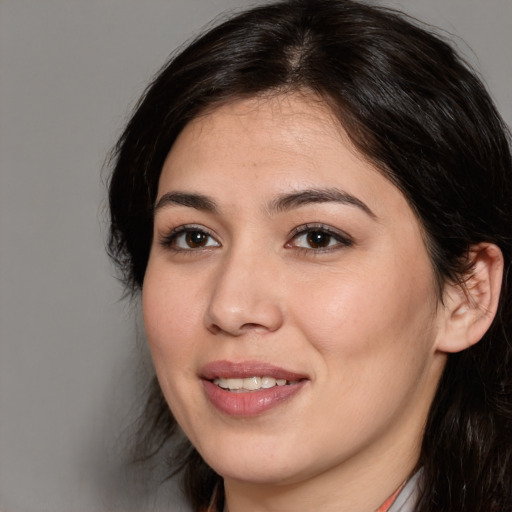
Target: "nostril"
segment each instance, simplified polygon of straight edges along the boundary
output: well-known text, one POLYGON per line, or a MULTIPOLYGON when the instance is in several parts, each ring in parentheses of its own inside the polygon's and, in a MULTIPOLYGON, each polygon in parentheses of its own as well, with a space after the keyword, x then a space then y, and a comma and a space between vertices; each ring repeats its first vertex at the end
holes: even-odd
POLYGON ((229 329, 231 330, 224 329, 220 326, 214 323, 212 323, 207 326, 207 330, 214 335, 217 335, 224 332, 233 336, 240 336, 244 334, 252 331, 257 332, 268 332, 269 330, 267 327, 257 323, 247 323, 243 324, 237 329, 229 329))
POLYGON ((217 335, 222 329, 218 326, 216 324, 212 324, 208 326, 207 325, 208 332, 209 330, 212 334, 217 335))
POLYGON ((257 328, 262 326, 256 323, 246 323, 241 326, 241 330, 249 330, 257 328))

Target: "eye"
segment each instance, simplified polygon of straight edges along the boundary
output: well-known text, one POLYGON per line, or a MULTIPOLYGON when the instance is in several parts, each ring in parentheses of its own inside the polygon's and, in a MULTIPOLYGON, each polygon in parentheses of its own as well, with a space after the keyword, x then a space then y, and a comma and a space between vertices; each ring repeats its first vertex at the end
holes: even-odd
POLYGON ((318 230, 310 231, 303 234, 295 237, 295 245, 303 247, 307 246, 310 248, 318 249, 319 248, 325 248, 336 244, 336 241, 332 235, 326 232, 318 230))
POLYGON ((161 241, 163 246, 182 251, 199 250, 205 248, 216 247, 220 247, 220 243, 205 230, 198 227, 190 226, 191 227, 183 226, 174 230, 161 241))
POLYGON ((332 249, 349 246, 353 244, 352 240, 347 235, 332 228, 324 226, 309 225, 296 228, 292 234, 292 238, 286 245, 286 247, 293 247, 302 249, 319 251, 332 249))

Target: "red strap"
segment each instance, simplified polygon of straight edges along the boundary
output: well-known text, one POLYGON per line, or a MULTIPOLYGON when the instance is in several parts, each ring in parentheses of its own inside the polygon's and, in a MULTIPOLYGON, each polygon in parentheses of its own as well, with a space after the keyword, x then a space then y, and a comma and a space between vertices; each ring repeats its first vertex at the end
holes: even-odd
POLYGON ((403 487, 403 483, 395 492, 395 493, 388 498, 377 510, 376 512, 387 512, 399 494, 403 487))

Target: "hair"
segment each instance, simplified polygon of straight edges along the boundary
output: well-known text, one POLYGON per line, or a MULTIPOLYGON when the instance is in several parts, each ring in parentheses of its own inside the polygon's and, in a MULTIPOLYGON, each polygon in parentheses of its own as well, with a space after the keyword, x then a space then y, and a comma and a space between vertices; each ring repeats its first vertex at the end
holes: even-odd
MULTIPOLYGON (((193 119, 228 102, 265 95, 307 92, 321 98, 331 109, 358 150, 401 190, 421 225, 440 291, 446 282, 463 283, 471 269, 467 259, 470 246, 484 241, 498 245, 504 256, 504 276, 498 311, 490 328, 479 343, 460 353, 450 354, 429 413, 417 468, 422 467, 421 492, 417 512, 503 512, 512 510, 512 300, 510 274, 512 259, 512 168, 509 132, 477 75, 446 41, 400 12, 354 0, 285 0, 244 11, 206 32, 170 60, 145 91, 114 150, 113 171, 109 185, 111 221, 109 252, 119 267, 129 289, 136 293, 141 289, 152 243, 154 204, 163 163, 180 131, 193 119)), ((182 471, 185 491, 193 507, 205 507, 222 478, 209 468, 186 439, 173 458, 175 471, 182 471)), ((180 433, 155 379, 144 415, 145 428, 140 443, 148 457, 169 445, 169 440, 180 433)))

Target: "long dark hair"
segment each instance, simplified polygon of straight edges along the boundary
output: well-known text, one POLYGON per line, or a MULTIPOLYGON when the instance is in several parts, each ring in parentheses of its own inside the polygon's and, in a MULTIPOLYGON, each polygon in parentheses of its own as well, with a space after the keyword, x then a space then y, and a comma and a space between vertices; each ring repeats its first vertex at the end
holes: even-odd
MULTIPOLYGON (((481 341, 471 348, 450 356, 428 417, 418 467, 423 467, 419 512, 503 512, 512 510, 512 299, 510 277, 512 257, 512 168, 509 133, 478 77, 444 40, 398 12, 352 0, 290 0, 258 7, 231 18, 193 42, 166 65, 145 92, 116 147, 109 192, 111 219, 109 250, 133 291, 141 289, 152 240, 152 212, 163 162, 181 130, 192 119, 224 103, 242 98, 304 90, 322 97, 345 128, 355 146, 401 190, 420 221, 440 289, 447 280, 461 281, 467 270, 468 247, 483 241, 499 245, 506 265, 497 317, 481 341)), ((183 471, 185 489, 191 504, 197 508, 205 506, 220 479, 186 440, 173 459, 176 468, 183 471)), ((164 447, 179 430, 156 383, 147 404, 142 442, 148 455, 164 447)))

